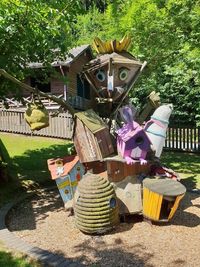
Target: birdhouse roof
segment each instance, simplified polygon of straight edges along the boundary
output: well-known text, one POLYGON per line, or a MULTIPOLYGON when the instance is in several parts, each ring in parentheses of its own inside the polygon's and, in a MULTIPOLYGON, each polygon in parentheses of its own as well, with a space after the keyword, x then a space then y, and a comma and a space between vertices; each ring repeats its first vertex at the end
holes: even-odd
POLYGON ((83 122, 83 123, 91 132, 95 133, 103 129, 107 128, 107 126, 99 116, 91 109, 89 109, 89 110, 81 112, 75 113, 75 117, 76 117, 83 122))
POLYGON ((120 129, 117 132, 118 136, 123 142, 127 142, 128 141, 132 138, 136 138, 134 137, 138 135, 138 134, 142 134, 147 142, 151 143, 148 137, 142 127, 137 123, 133 121, 133 122, 126 124, 120 129))
POLYGON ((62 177, 68 175, 77 163, 79 161, 79 157, 76 155, 72 155, 74 156, 69 156, 61 158, 61 159, 63 162, 63 166, 64 170, 62 174, 60 175, 57 174, 57 168, 56 161, 59 160, 54 158, 52 159, 48 159, 47 164, 48 164, 48 168, 51 173, 51 177, 53 181, 54 180, 60 177, 62 177))

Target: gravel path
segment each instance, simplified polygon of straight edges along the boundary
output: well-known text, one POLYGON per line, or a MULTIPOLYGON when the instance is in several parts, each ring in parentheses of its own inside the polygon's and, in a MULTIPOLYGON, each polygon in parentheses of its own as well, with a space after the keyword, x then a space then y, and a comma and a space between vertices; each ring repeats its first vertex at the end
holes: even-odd
POLYGON ((83 264, 94 267, 103 266, 110 267, 125 266, 166 267, 195 267, 199 266, 200 260, 200 198, 198 194, 191 193, 187 193, 182 202, 180 207, 171 223, 166 225, 151 225, 143 221, 141 217, 136 216, 130 219, 130 223, 125 223, 121 224, 110 234, 102 236, 93 236, 85 235, 75 228, 74 217, 67 217, 66 213, 63 209, 63 204, 57 192, 58 191, 50 191, 37 196, 31 200, 27 200, 11 210, 7 218, 7 224, 9 229, 32 245, 54 252, 58 253, 83 264))

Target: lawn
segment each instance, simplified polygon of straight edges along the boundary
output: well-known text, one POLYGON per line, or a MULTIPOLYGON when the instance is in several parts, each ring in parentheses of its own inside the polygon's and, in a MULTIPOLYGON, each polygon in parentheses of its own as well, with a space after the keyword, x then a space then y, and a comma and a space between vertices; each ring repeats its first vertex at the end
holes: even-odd
POLYGON ((55 185, 50 178, 50 174, 47 167, 47 159, 57 157, 61 157, 65 155, 69 154, 72 144, 66 140, 50 139, 52 138, 34 137, 26 136, 10 134, 0 133, 1 145, 3 152, 5 158, 9 165, 9 175, 13 178, 10 178, 10 182, 6 184, 1 184, 0 191, 0 206, 11 198, 22 193, 23 189, 29 188, 37 186, 42 186, 55 185))
POLYGON ((0 266, 3 267, 39 267, 42 265, 35 261, 28 258, 27 257, 27 256, 12 252, 8 251, 0 242, 0 266))
POLYGON ((190 190, 195 188, 200 189, 200 154, 189 153, 175 152, 164 152, 162 155, 161 161, 167 166, 171 168, 179 174, 183 184, 190 190))

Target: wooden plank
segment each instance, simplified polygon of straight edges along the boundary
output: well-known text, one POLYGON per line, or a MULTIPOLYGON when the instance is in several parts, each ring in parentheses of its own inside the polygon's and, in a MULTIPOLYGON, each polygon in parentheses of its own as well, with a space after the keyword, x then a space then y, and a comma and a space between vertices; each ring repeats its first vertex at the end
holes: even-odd
POLYGON ((91 161, 95 161, 104 159, 102 157, 101 149, 100 151, 99 143, 98 143, 95 135, 85 126, 84 125, 86 133, 88 140, 89 144, 89 148, 91 152, 92 152, 94 156, 93 160, 89 160, 91 161))
POLYGON ((183 133, 182 137, 183 147, 183 151, 186 151, 186 130, 184 126, 183 128, 183 133))
POLYGON ((180 148, 178 147, 178 143, 179 145, 178 138, 179 138, 178 133, 178 127, 175 128, 176 140, 176 149, 180 148))
POLYGON ((76 124, 74 138, 74 142, 76 150, 79 156, 81 162, 88 162, 95 161, 99 160, 99 154, 96 147, 95 142, 95 141, 90 134, 89 130, 85 128, 82 122, 78 119, 76 119, 76 124))
POLYGON ((182 149, 182 129, 180 126, 179 128, 178 140, 179 142, 179 149, 183 150, 182 149))
POLYGON ((193 150, 193 128, 191 128, 190 131, 190 149, 193 150))
POLYGON ((197 148, 197 128, 194 128, 194 149, 196 152, 197 148))

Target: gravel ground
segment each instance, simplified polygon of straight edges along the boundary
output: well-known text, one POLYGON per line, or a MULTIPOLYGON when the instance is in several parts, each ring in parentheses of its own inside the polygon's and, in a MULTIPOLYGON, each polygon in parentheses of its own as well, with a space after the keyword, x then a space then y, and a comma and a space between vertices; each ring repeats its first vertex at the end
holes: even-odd
POLYGON ((73 215, 69 218, 63 208, 63 204, 56 190, 38 195, 31 200, 27 200, 11 210, 8 216, 7 221, 9 229, 32 245, 54 252, 58 253, 76 261, 93 267, 104 266, 114 267, 121 266, 134 266, 157 267, 161 266, 174 267, 174 266, 195 267, 199 266, 200 258, 200 195, 192 193, 187 193, 183 200, 179 209, 170 224, 158 225, 152 225, 142 220, 142 217, 135 216, 129 219, 130 222, 121 224, 111 233, 103 236, 90 236, 82 233, 75 227, 73 215))

